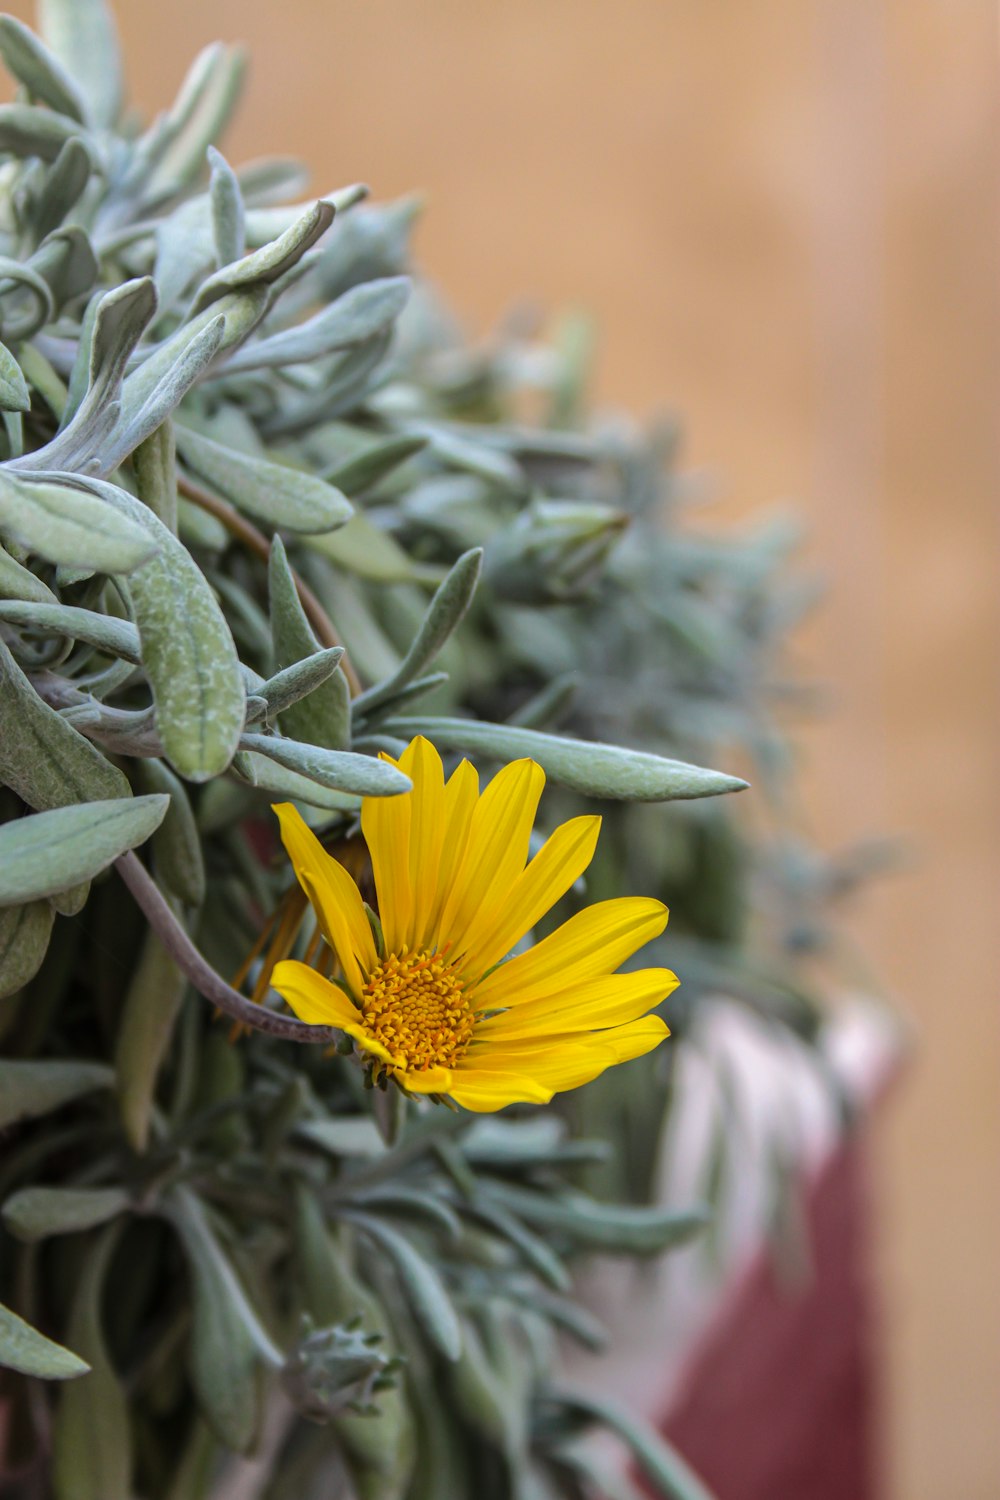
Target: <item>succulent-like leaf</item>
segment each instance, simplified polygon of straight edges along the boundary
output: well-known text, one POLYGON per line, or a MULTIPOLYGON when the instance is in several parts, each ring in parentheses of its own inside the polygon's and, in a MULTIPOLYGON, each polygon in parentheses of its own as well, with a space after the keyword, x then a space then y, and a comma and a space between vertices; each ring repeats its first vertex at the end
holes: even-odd
POLYGON ((31 403, 30 392, 19 365, 5 345, 0 342, 0 410, 10 412, 23 412, 29 410, 31 403))
POLYGON ((141 662, 139 632, 130 622, 89 610, 56 603, 40 603, 16 600, 0 600, 0 619, 23 629, 44 634, 62 635, 86 642, 102 652, 134 663, 141 662))
POLYGON ((55 1236, 83 1232, 106 1223, 124 1211, 129 1202, 129 1194, 121 1188, 26 1187, 5 1200, 2 1209, 3 1223, 13 1236, 27 1244, 55 1236))
POLYGON ((110 573, 129 573, 154 555, 157 540, 125 514, 117 513, 105 503, 106 498, 68 476, 23 474, 14 471, 10 466, 0 466, 0 532, 19 545, 49 562, 110 573))
MULTIPOLYGON (((276 537, 272 545, 268 573, 271 634, 275 666, 281 671, 316 655, 319 643, 305 614, 281 539, 276 537)), ((289 703, 282 716, 282 727, 290 737, 330 750, 343 750, 350 742, 350 703, 346 680, 338 668, 306 698, 289 703)))
POLYGON ((85 119, 85 107, 73 78, 55 55, 49 51, 30 29, 10 15, 1 15, 0 20, 0 53, 10 73, 21 82, 34 97, 48 105, 58 113, 82 123, 85 119))
MULTIPOLYGON (((364 283, 347 291, 321 312, 294 326, 244 345, 227 363, 227 373, 286 366, 309 361, 364 343, 393 324, 404 308, 410 292, 410 280, 406 277, 391 277, 364 283)), ((417 448, 423 446, 423 440, 417 440, 417 448)))
POLYGON ((39 0, 40 27, 44 40, 86 101, 90 117, 95 125, 105 127, 113 125, 118 118, 123 91, 120 54, 116 29, 107 0, 39 0))
POLYGON ((239 509, 266 522, 271 527, 306 533, 326 532, 341 526, 350 519, 353 509, 344 496, 331 484, 299 469, 242 453, 179 425, 176 433, 178 449, 186 464, 239 509))

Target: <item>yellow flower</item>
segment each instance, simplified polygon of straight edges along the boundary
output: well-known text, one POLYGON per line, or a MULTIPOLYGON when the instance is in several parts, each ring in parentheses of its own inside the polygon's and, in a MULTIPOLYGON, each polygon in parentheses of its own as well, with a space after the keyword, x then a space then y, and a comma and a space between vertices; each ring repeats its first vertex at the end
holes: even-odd
POLYGON ((618 966, 665 927, 668 910, 656 900, 632 897, 607 900, 581 911, 532 948, 508 959, 510 951, 577 880, 593 858, 601 819, 579 816, 560 826, 528 864, 529 839, 544 780, 543 769, 527 758, 504 767, 480 794, 477 771, 464 760, 446 783, 437 749, 417 737, 397 762, 413 783, 412 793, 363 800, 362 827, 372 860, 382 934, 379 946, 356 882, 322 847, 291 803, 275 806, 285 847, 327 942, 338 958, 343 983, 335 984, 304 963, 288 960, 276 964, 272 984, 302 1020, 343 1029, 370 1060, 376 1080, 387 1074, 410 1093, 447 1096, 470 1111, 493 1111, 515 1102, 547 1103, 554 1093, 587 1083, 608 1067, 647 1053, 670 1033, 662 1020, 647 1013, 678 984, 666 968, 616 973, 618 966))

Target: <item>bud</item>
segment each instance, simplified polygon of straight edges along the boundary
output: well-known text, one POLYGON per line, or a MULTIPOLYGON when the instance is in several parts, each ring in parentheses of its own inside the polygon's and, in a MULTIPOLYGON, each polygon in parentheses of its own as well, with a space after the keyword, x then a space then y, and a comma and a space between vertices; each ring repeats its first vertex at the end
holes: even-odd
POLYGON ((378 1334, 365 1334, 357 1321, 321 1329, 308 1329, 287 1357, 281 1376, 284 1392, 303 1415, 317 1422, 325 1422, 345 1409, 364 1414, 375 1410, 374 1397, 394 1384, 394 1372, 400 1361, 377 1349, 382 1337, 378 1334))

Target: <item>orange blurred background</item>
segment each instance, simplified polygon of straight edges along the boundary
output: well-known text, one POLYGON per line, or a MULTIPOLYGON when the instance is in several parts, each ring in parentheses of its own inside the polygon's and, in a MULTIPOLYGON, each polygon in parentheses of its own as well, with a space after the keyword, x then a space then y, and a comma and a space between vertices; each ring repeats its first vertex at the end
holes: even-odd
POLYGON ((915 1058, 876 1135, 878 1250, 887 1350, 888 1459, 893 1500, 995 1500, 1000 1491, 997 1393, 1000 1388, 1000 1087, 1000 801, 996 773, 1000 736, 1000 453, 995 435, 1000 364, 1000 57, 995 0, 691 0, 281 0, 118 0, 135 101, 147 114, 171 99, 194 50, 215 37, 248 42, 254 64, 241 118, 226 147, 233 160, 269 152, 303 157, 320 192, 362 177, 383 198, 421 187, 429 203, 417 244, 422 262, 476 335, 525 294, 551 310, 585 307, 598 319, 600 398, 643 414, 670 405, 685 415, 690 465, 712 471, 722 519, 736 522, 775 501, 794 500, 812 529, 807 558, 830 579, 830 599, 802 643, 810 672, 833 686, 833 712, 804 736, 803 788, 816 833, 830 846, 875 830, 911 833, 915 867, 871 894, 857 927, 916 1033, 915 1058))

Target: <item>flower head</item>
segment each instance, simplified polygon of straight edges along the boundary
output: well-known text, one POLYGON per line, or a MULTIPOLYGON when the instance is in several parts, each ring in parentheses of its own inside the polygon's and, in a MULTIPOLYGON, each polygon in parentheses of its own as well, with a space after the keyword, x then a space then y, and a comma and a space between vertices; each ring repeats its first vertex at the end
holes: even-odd
POLYGON ((304 963, 287 959, 274 967, 272 984, 302 1020, 343 1029, 367 1057, 377 1080, 388 1076, 410 1093, 447 1096, 470 1111, 493 1111, 515 1102, 547 1103, 554 1093, 588 1082, 610 1066, 647 1053, 669 1034, 663 1020, 647 1012, 677 986, 675 975, 663 968, 617 973, 618 966, 665 927, 668 910, 657 900, 634 897, 606 900, 581 911, 536 945, 510 958, 509 953, 576 881, 593 858, 601 819, 583 815, 559 826, 529 863, 529 838, 545 778, 540 766, 527 758, 507 765, 481 791, 475 767, 464 760, 446 782, 439 753, 426 739, 416 738, 396 763, 414 783, 411 793, 363 800, 361 826, 372 860, 381 932, 377 935, 354 879, 326 852, 291 803, 276 805, 285 847, 343 977, 337 984, 304 963))

